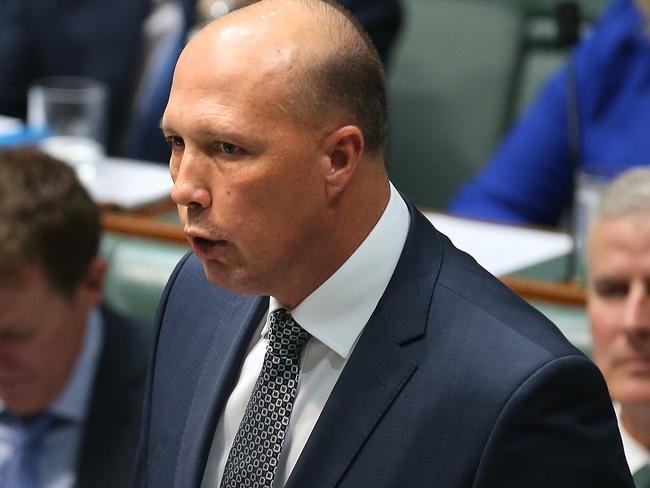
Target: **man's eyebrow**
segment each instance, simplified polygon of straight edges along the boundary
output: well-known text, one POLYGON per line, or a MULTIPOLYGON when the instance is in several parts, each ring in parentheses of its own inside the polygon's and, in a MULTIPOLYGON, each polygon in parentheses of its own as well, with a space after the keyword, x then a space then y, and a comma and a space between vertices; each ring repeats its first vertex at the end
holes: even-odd
POLYGON ((629 284, 629 280, 624 278, 619 277, 608 276, 598 277, 593 279, 594 286, 601 287, 624 286, 629 284))

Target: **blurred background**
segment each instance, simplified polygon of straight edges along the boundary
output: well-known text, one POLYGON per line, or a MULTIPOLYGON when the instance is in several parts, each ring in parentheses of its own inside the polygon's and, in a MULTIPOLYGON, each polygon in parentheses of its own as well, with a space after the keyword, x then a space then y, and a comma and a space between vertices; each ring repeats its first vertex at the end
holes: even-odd
POLYGON ((587 33, 605 4, 604 0, 584 0, 572 2, 548 0, 404 0, 405 18, 388 75, 390 91, 390 141, 388 163, 393 182, 418 204, 443 209, 462 183, 476 172, 488 159, 509 127, 526 108, 543 84, 566 59, 571 47, 587 33))
MULTIPOLYGON (((119 310, 151 320, 162 288, 178 258, 187 250, 169 194, 171 183, 167 171, 168 150, 159 128, 177 56, 188 38, 206 22, 251 2, 247 1, 181 0, 78 0, 63 2, 55 0, 3 0, 0 9, 0 146, 35 144, 46 149, 55 129, 44 119, 57 111, 43 108, 43 96, 34 96, 35 87, 47 82, 67 83, 90 79, 100 84, 105 93, 102 132, 81 137, 95 139, 100 148, 98 154, 81 152, 81 163, 71 154, 76 141, 68 139, 51 153, 70 162, 101 208, 105 231, 101 248, 108 261, 106 297, 119 310)), ((391 179, 401 192, 422 208, 447 213, 450 200, 486 164, 512 126, 525 112, 546 82, 566 63, 574 46, 588 37, 605 6, 604 0, 348 0, 343 2, 368 30, 386 65, 389 94, 389 141, 386 160, 391 179)), ((575 232, 572 217, 572 203, 561 202, 563 219, 549 223, 523 218, 518 222, 527 225, 541 223, 564 239, 559 251, 546 252, 545 262, 526 262, 513 269, 497 270, 512 287, 533 301, 542 298, 541 308, 578 337, 582 348, 589 349, 583 310, 584 294, 571 250, 575 232)), ((443 228, 457 244, 476 256, 489 246, 487 239, 457 237, 453 228, 443 228)), ((478 213, 460 212, 470 217, 486 218, 478 213)), ((517 254, 517 250, 501 249, 501 253, 517 254)), ((613 0, 617 3, 633 4, 632 0, 613 0)), ((509 172, 527 171, 514 166, 509 172)), ((487 217, 488 221, 509 220, 487 217)), ((497 226, 491 234, 503 232, 497 226)))

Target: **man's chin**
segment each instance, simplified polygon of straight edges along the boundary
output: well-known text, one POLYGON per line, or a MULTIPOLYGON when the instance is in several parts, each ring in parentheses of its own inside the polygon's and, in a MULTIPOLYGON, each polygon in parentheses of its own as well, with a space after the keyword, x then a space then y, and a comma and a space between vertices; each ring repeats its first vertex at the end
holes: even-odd
POLYGON ((2 391, 2 403, 6 409, 16 415, 27 417, 38 414, 47 408, 47 403, 43 404, 43 402, 36 402, 31 398, 26 395, 8 394, 2 391))
POLYGON ((216 287, 245 295, 254 295, 258 294, 254 290, 255 287, 251 285, 250 281, 242 271, 233 270, 218 262, 210 261, 206 262, 202 262, 205 275, 209 282, 216 287))
POLYGON ((650 382, 647 378, 643 380, 631 381, 630 380, 626 381, 624 385, 619 384, 618 386, 614 385, 610 388, 611 394, 613 399, 623 405, 631 407, 645 407, 650 408, 650 382))

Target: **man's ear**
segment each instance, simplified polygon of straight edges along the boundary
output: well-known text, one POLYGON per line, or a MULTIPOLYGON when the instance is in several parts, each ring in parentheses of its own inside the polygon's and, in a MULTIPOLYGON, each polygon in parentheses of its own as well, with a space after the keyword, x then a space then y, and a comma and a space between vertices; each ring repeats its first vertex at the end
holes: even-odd
POLYGON ((327 196, 331 200, 335 198, 345 189, 356 170, 363 156, 365 143, 362 132, 357 126, 352 125, 348 125, 339 128, 331 133, 326 140, 325 145, 324 172, 327 196))
POLYGON ((87 305, 94 306, 100 303, 103 297, 104 285, 106 269, 106 261, 101 257, 96 257, 91 260, 86 273, 79 286, 79 291, 80 295, 87 305))

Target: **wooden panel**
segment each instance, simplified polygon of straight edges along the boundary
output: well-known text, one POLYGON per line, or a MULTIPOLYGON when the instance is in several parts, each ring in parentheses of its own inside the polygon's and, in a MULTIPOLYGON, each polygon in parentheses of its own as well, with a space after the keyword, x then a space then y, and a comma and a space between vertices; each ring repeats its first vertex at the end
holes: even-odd
MULTIPOLYGON (((107 231, 125 234, 137 237, 148 238, 177 243, 187 244, 181 225, 163 221, 157 220, 149 216, 105 210, 102 215, 102 227, 107 231)), ((586 301, 584 288, 579 282, 551 282, 511 276, 506 276, 501 279, 510 288, 525 299, 540 300, 561 304, 578 305, 584 305, 586 301)))
POLYGON ((584 305, 586 302, 586 295, 584 287, 579 282, 549 282, 511 276, 501 278, 503 282, 514 291, 525 299, 529 299, 542 300, 557 303, 573 305, 584 305))
POLYGON ((156 239, 171 242, 187 243, 181 225, 155 220, 154 218, 140 215, 105 211, 102 215, 102 225, 104 230, 139 237, 156 239))

